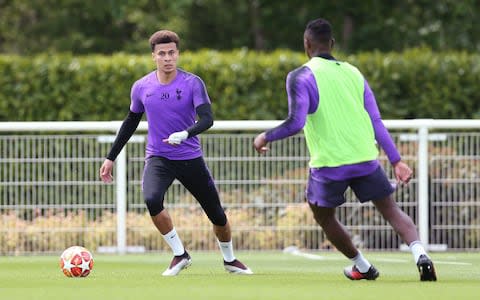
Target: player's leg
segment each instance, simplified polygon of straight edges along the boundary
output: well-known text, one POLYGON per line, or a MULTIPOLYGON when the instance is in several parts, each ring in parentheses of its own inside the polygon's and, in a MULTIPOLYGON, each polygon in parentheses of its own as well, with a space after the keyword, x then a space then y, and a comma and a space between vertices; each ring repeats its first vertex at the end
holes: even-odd
MULTIPOLYGON (((227 218, 225 225, 221 225, 213 224, 213 229, 215 234, 217 238, 217 242, 220 250, 223 256, 224 266, 225 270, 231 273, 236 274, 242 274, 249 275, 254 273, 250 269, 235 257, 233 249, 233 242, 232 242, 230 225, 227 218)), ((210 208, 204 208, 204 209, 208 216, 207 210, 210 208)))
POLYGON ((167 211, 163 206, 164 196, 167 190, 172 183, 175 177, 171 170, 170 161, 157 157, 153 157, 146 160, 143 177, 143 191, 144 199, 154 224, 172 250, 174 256, 168 268, 164 271, 162 275, 167 276, 177 275, 180 271, 188 267, 191 263, 191 259, 175 229, 171 218, 167 211))
POLYGON ((436 280, 435 270, 431 261, 419 240, 417 229, 412 219, 404 212, 400 208, 392 197, 394 190, 385 173, 380 166, 376 171, 368 175, 354 179, 351 186, 357 196, 362 203, 372 199, 372 202, 382 215, 391 225, 394 230, 401 238, 405 242, 409 245, 420 272, 421 280, 436 280))
POLYGON ((335 217, 335 208, 321 207, 309 202, 310 207, 317 222, 322 228, 328 239, 335 247, 338 250, 353 262, 353 266, 347 267, 344 271, 345 276, 352 280, 359 280, 361 279, 374 280, 379 276, 379 272, 375 268, 362 254, 354 245, 348 232, 341 222, 335 217))
POLYGON ((410 248, 420 274, 420 281, 437 281, 434 265, 420 241, 417 229, 412 219, 404 212, 400 208, 392 197, 390 196, 382 200, 374 201, 373 202, 382 215, 391 225, 395 231, 410 248))
POLYGON ((400 208, 395 201, 392 196, 388 196, 381 200, 372 201, 372 202, 386 220, 388 221, 395 231, 401 238, 405 242, 409 245, 413 242, 419 240, 419 236, 415 225, 410 217, 404 212, 400 208))
POLYGON ((348 181, 334 181, 318 174, 312 169, 308 180, 306 196, 315 219, 322 228, 330 242, 342 253, 353 262, 353 266, 349 267, 344 270, 344 274, 350 279, 354 280, 365 279, 372 280, 376 279, 379 275, 378 271, 369 263, 358 249, 354 245, 348 232, 342 223, 335 217, 335 207, 342 205, 345 201, 344 195, 349 183, 348 181))
POLYGON ((224 266, 227 271, 237 274, 252 274, 251 270, 237 259, 234 254, 230 225, 220 201, 219 196, 212 177, 202 157, 184 162, 186 168, 178 178, 181 182, 197 200, 213 225, 213 230, 217 238, 217 242, 223 256, 224 266))

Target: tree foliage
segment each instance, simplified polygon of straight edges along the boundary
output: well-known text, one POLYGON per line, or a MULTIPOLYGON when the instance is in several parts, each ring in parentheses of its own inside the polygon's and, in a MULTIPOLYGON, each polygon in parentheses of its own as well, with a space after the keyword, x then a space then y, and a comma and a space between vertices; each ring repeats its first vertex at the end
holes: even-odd
POLYGON ((294 0, 281 1, 273 0, 108 0, 101 1, 87 0, 0 0, 0 53, 29 54, 43 52, 70 52, 75 54, 128 52, 141 53, 148 50, 148 37, 156 30, 166 28, 176 31, 181 36, 183 49, 195 50, 206 48, 225 50, 244 47, 259 50, 269 50, 284 48, 298 51, 302 50, 302 35, 306 22, 311 19, 322 17, 329 19, 334 26, 337 45, 346 52, 353 52, 371 50, 398 51, 417 46, 427 46, 434 50, 461 50, 480 51, 480 0, 415 0, 393 1, 369 0, 365 1, 343 0, 332 1, 294 0))

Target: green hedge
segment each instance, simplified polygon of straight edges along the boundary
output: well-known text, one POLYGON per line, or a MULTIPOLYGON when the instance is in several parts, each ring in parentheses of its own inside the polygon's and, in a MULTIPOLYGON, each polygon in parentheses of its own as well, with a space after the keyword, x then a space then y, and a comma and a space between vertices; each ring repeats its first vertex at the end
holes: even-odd
MULTIPOLYGON (((149 55, 140 56, 121 54, 110 56, 93 55, 76 57, 67 54, 63 55, 15 56, 0 55, 0 121, 81 120, 122 120, 128 111, 130 88, 133 82, 155 67, 149 55)), ((448 53, 435 53, 427 49, 421 48, 398 53, 386 53, 372 52, 346 56, 338 55, 339 59, 347 60, 360 68, 372 86, 384 118, 480 118, 480 55, 462 52, 448 53)), ((285 89, 286 74, 307 60, 303 53, 284 51, 265 53, 243 50, 224 52, 205 50, 194 53, 186 52, 180 56, 180 67, 197 74, 205 80, 213 105, 216 120, 257 119, 284 119, 287 113, 287 103, 285 89)))

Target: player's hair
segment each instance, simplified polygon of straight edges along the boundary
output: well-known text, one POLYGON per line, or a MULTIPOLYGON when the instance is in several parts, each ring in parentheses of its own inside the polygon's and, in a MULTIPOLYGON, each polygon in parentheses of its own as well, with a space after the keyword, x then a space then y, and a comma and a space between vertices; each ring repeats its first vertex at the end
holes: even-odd
POLYGON ((167 30, 161 30, 152 34, 150 38, 149 37, 149 41, 152 51, 154 51, 155 47, 155 45, 159 44, 175 42, 177 49, 179 49, 179 44, 180 40, 177 34, 174 32, 167 30))
POLYGON ((312 39, 314 41, 318 42, 322 44, 328 44, 332 38, 333 36, 333 32, 331 24, 326 20, 321 18, 320 18, 313 20, 309 21, 306 27, 305 31, 312 39))

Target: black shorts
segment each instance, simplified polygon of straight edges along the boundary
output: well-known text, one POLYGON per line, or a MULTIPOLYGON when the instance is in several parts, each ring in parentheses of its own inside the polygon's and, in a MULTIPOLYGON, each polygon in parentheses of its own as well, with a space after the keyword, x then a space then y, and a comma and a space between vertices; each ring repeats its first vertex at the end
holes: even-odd
POLYGON ((172 160, 162 157, 154 156, 146 159, 143 176, 143 190, 144 198, 151 215, 155 216, 163 210, 164 195, 175 179, 179 180, 182 185, 192 194, 199 203, 210 219, 216 225, 226 225, 226 219, 213 178, 203 158, 203 157, 187 160, 172 160))

